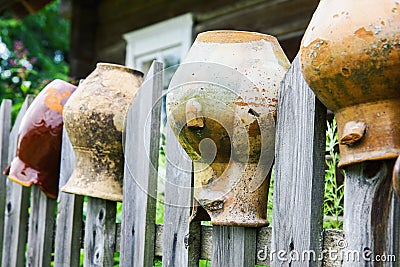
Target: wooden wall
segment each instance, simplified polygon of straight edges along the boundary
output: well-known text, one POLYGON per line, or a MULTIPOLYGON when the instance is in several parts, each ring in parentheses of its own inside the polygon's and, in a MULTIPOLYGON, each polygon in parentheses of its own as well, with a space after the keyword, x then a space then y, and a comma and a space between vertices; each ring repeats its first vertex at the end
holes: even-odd
POLYGON ((218 0, 176 0, 172 1, 162 0, 90 0, 84 1, 72 0, 72 7, 71 54, 70 58, 71 64, 71 76, 78 78, 85 77, 94 67, 95 63, 100 61, 124 64, 125 60, 125 42, 122 38, 122 34, 192 11, 195 19, 194 33, 217 29, 231 29, 264 32, 277 36, 289 58, 293 59, 297 52, 302 35, 318 3, 318 0, 242 0, 238 1, 218 0))

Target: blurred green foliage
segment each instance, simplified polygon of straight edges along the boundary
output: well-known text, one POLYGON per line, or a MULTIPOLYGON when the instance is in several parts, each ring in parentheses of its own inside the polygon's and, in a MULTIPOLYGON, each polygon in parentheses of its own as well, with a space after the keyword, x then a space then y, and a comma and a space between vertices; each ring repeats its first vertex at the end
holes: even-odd
POLYGON ((68 20, 60 17, 58 8, 59 0, 57 0, 48 5, 38 13, 30 15, 22 19, 14 19, 10 13, 4 13, 0 18, 0 100, 5 99, 11 99, 13 102, 13 116, 15 117, 27 94, 38 94, 41 89, 48 83, 56 78, 68 80, 68 74, 69 68, 66 60, 69 47, 69 40, 70 24, 68 20))

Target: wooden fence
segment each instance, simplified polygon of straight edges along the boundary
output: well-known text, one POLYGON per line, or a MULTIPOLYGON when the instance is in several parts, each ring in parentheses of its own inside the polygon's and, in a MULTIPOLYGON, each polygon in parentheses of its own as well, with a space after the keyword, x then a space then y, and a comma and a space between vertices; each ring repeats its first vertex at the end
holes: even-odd
MULTIPOLYGON (((189 223, 190 206, 192 201, 192 171, 192 164, 168 127, 166 141, 167 164, 166 168, 164 225, 155 225, 158 156, 160 131, 160 99, 162 87, 162 63, 154 62, 139 95, 128 114, 125 144, 125 168, 122 224, 116 224, 116 203, 89 197, 87 201, 86 219, 83 218, 83 196, 60 193, 57 201, 48 198, 35 186, 27 188, 11 182, 2 174, 0 181, 0 230, 0 250, 1 266, 50 266, 51 262, 56 266, 80 266, 82 248, 84 266, 113 266, 115 252, 120 251, 120 266, 153 266, 154 256, 162 256, 162 266, 198 266, 200 259, 211 260, 211 266, 249 266, 260 265, 283 266, 386 266, 399 266, 392 256, 391 261, 371 262, 361 259, 352 261, 329 255, 330 250, 341 256, 345 250, 364 252, 369 250, 376 254, 399 256, 400 223, 398 198, 393 196, 389 181, 392 162, 379 162, 371 164, 360 164, 346 169, 345 200, 345 231, 323 229, 323 208, 326 110, 304 82, 297 57, 281 84, 278 112, 273 213, 273 227, 249 228, 226 226, 203 226, 199 222, 189 223), (311 260, 300 257, 306 253, 315 253, 315 259, 311 260)), ((17 132, 23 116, 33 99, 30 95, 24 103, 13 127, 10 132, 11 110, 11 100, 2 100, 0 112, 0 161, 2 171, 15 155, 17 132)), ((74 164, 74 153, 64 130, 60 179, 60 188, 69 180, 74 164)))

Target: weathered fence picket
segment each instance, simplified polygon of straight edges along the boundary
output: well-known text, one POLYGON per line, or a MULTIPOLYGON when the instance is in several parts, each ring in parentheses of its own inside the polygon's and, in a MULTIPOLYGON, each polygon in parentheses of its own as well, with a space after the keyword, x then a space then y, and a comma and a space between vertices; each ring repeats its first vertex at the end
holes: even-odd
POLYGON ((322 250, 323 232, 323 223, 324 159, 325 145, 326 109, 317 99, 304 80, 300 68, 299 58, 297 56, 282 82, 279 97, 276 142, 276 156, 274 190, 272 252, 284 251, 287 258, 293 252, 301 254, 306 251, 314 251, 316 255, 315 260, 309 261, 281 261, 276 257, 271 260, 271 266, 321 266, 319 256, 322 250))
POLYGON ((200 245, 200 222, 195 222, 189 223, 189 219, 193 200, 192 178, 192 161, 180 145, 169 126, 167 126, 166 137, 166 157, 167 155, 165 190, 164 207, 163 248, 163 256, 162 258, 163 266, 186 266, 193 267, 199 265, 200 253, 201 250, 200 245))
POLYGON ((399 241, 400 225, 398 221, 400 214, 399 201, 392 187, 392 173, 394 161, 386 160, 388 161, 376 161, 357 164, 346 168, 345 195, 345 209, 344 230, 346 237, 346 248, 350 251, 359 251, 360 253, 357 258, 350 257, 344 260, 344 266, 398 266, 398 260, 400 256, 399 241), (394 256, 397 261, 393 261, 394 258, 388 258, 394 256), (375 259, 376 256, 380 257, 375 259))
POLYGON ((256 252, 256 240, 257 228, 251 228, 232 226, 213 226, 213 240, 212 265, 213 267, 222 266, 254 266, 256 262, 255 258, 256 252))
MULTIPOLYGON (((55 247, 54 263, 56 267, 76 267, 80 266, 80 254, 82 230, 82 223, 83 201, 84 197, 80 195, 76 195, 60 192, 58 199, 58 211, 56 224, 55 247)), ((72 146, 64 127, 63 131, 61 157, 60 175, 59 188, 63 187, 67 182, 72 174, 75 163, 75 155, 72 146)))
POLYGON ((84 248, 84 267, 90 267, 113 266, 114 261, 116 216, 116 202, 106 200, 97 198, 88 197, 86 218, 85 225, 84 248))
MULTIPOLYGON (((25 252, 27 233, 26 229, 28 224, 28 213, 30 192, 30 188, 24 187, 7 179, 6 194, 6 202, 4 226, 3 251, 2 266, 24 266, 25 252)), ((19 126, 26 111, 32 102, 34 98, 33 96, 28 96, 22 106, 10 134, 9 144, 8 163, 12 161, 16 154, 17 141, 19 126)))
POLYGON ((26 259, 26 266, 50 266, 52 259, 52 251, 54 236, 53 232, 54 228, 55 218, 56 200, 47 197, 36 184, 31 188, 31 198, 29 219, 28 240, 28 247, 26 259))
POLYGON ((122 225, 121 248, 121 266, 153 266, 154 254, 155 224, 159 145, 160 131, 161 96, 162 88, 162 75, 163 63, 154 61, 128 113, 126 130, 125 153, 124 185, 123 192, 123 206, 122 225))
POLYGON ((12 102, 9 100, 3 100, 0 107, 0 262, 2 258, 3 246, 3 236, 5 208, 6 194, 6 177, 3 173, 3 171, 8 165, 8 159, 9 139, 11 124, 11 112, 12 102))

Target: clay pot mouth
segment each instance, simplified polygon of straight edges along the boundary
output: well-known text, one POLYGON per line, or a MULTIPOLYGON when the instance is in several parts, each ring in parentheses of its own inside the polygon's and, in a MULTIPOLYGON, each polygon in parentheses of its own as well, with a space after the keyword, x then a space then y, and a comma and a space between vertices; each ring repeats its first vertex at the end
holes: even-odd
POLYGON ((395 159, 400 155, 400 141, 398 137, 400 134, 400 124, 398 121, 398 116, 400 109, 400 98, 365 103, 344 108, 335 113, 337 118, 339 142, 340 157, 339 167, 343 167, 361 162, 378 160, 395 159))
MULTIPOLYGON (((53 177, 52 175, 44 172, 39 171, 32 167, 27 164, 17 156, 14 159, 9 168, 5 173, 11 181, 26 187, 30 187, 35 184, 39 186, 40 188, 49 198, 56 199, 58 195, 58 187, 53 187, 53 183, 46 183, 46 181, 56 182, 51 177, 53 177)), ((58 185, 58 176, 56 181, 57 185, 58 185)))
POLYGON ((265 40, 274 43, 279 44, 276 38, 270 35, 256 32, 241 31, 229 30, 217 30, 215 31, 208 31, 198 34, 197 38, 196 38, 195 42, 223 43, 242 43, 258 41, 265 40))
POLYGON ((92 197, 94 198, 98 198, 107 200, 111 201, 122 202, 123 200, 122 191, 120 194, 114 193, 109 193, 107 194, 103 192, 105 191, 99 190, 94 186, 83 187, 79 185, 75 185, 75 184, 71 185, 65 184, 60 190, 65 193, 73 194, 92 197))
POLYGON ((110 70, 117 69, 121 71, 127 72, 133 74, 133 75, 143 77, 144 75, 141 71, 125 66, 117 64, 100 62, 96 64, 96 66, 97 68, 105 70, 110 70))

